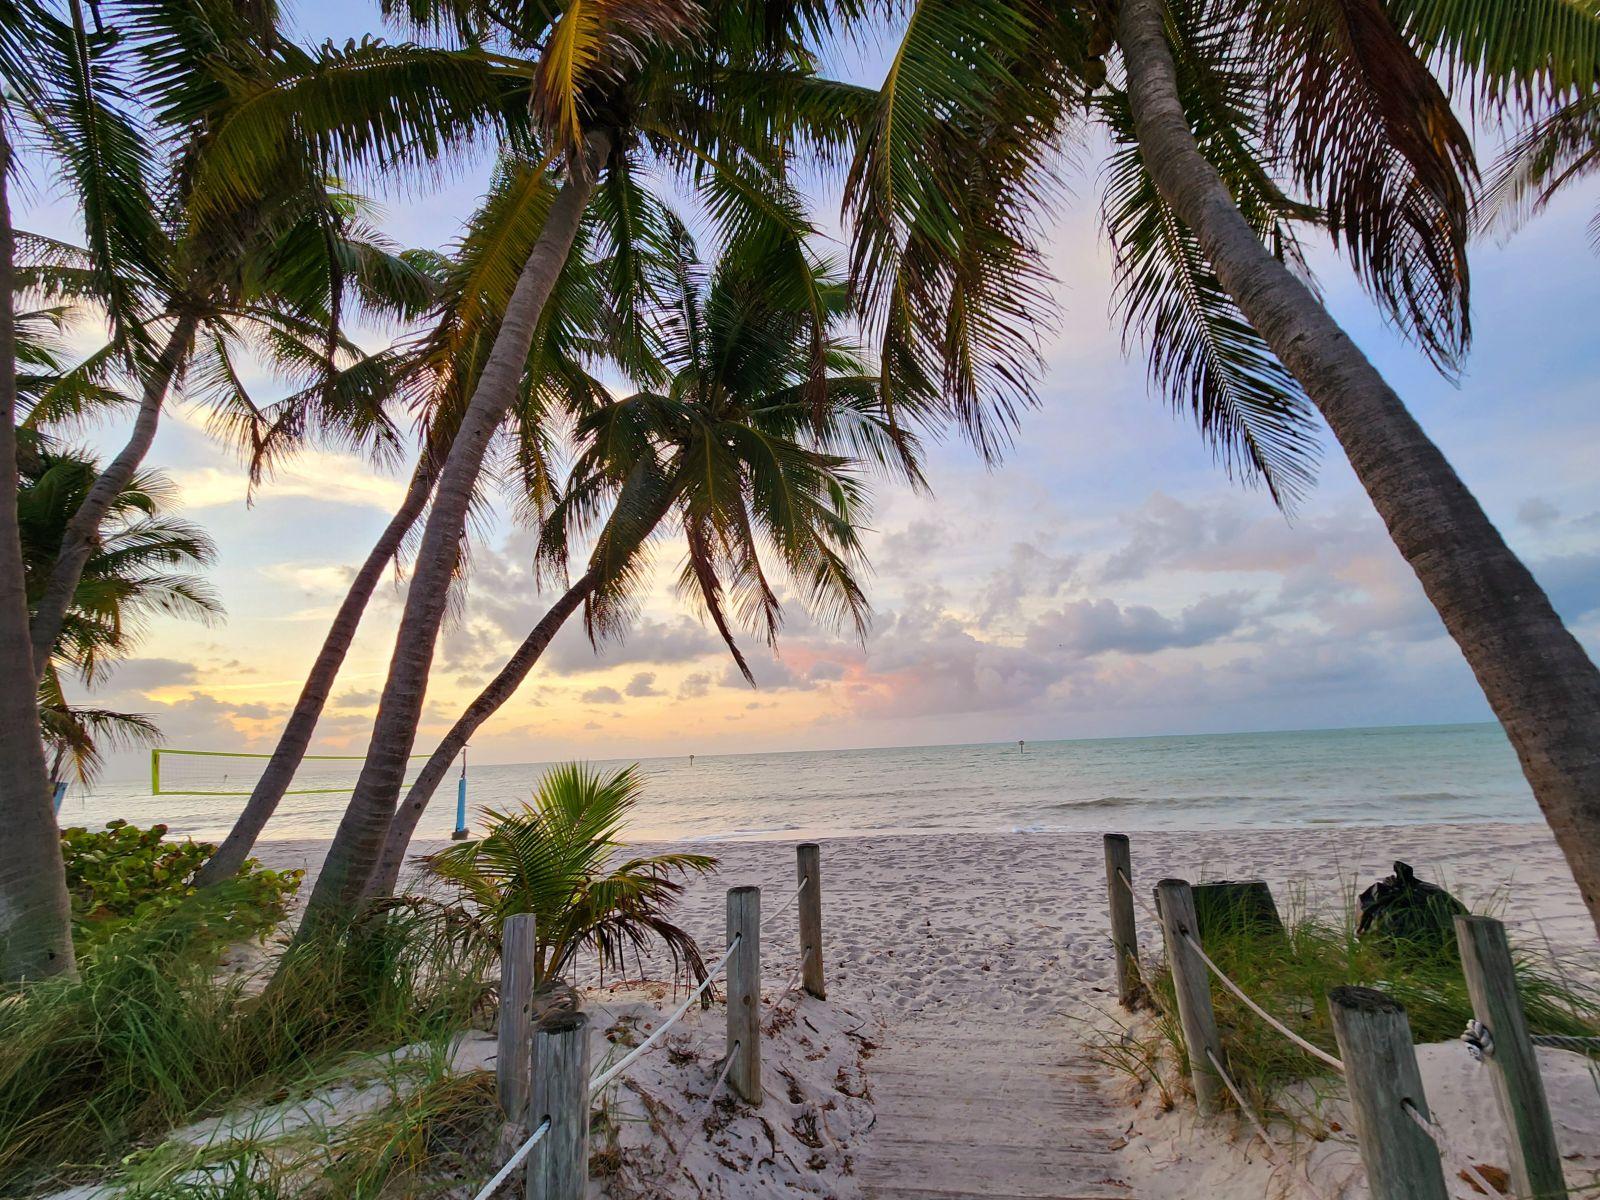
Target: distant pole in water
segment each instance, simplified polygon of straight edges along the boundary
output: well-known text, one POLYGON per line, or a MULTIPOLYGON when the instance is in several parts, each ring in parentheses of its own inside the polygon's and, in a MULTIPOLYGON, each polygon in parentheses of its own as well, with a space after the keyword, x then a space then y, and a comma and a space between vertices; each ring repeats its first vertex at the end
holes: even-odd
POLYGON ((695 755, 691 753, 688 757, 689 759, 689 765, 692 767, 694 764, 695 755))
POLYGON ((1025 753, 1025 743, 1023 739, 1018 740, 1019 755, 1025 753))
POLYGON ((466 840, 469 835, 466 822, 467 780, 467 751, 464 745, 461 754, 461 771, 458 781, 456 815, 456 826, 452 834, 452 840, 466 840))

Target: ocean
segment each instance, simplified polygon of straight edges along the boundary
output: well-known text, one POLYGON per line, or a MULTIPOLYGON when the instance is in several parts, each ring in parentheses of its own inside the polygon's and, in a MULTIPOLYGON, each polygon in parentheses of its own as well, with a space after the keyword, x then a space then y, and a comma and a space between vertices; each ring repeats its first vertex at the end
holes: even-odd
MULTIPOLYGON (((638 760, 648 784, 628 833, 635 840, 790 838, 899 833, 1269 828, 1335 825, 1537 821, 1541 817, 1500 726, 1475 724, 1177 736, 703 756, 638 760)), ((69 790, 60 814, 63 825, 93 825, 119 817, 138 824, 166 822, 172 833, 213 840, 225 834, 244 799, 240 796, 152 795, 148 783, 69 790)), ((472 765, 468 773, 469 819, 482 807, 512 807, 527 797, 546 764, 472 765)), ((328 838, 340 819, 344 797, 336 793, 287 796, 265 835, 274 838, 328 838)), ((444 836, 454 825, 455 775, 439 789, 418 836, 444 836)), ((230 764, 200 764, 218 772, 230 764)))

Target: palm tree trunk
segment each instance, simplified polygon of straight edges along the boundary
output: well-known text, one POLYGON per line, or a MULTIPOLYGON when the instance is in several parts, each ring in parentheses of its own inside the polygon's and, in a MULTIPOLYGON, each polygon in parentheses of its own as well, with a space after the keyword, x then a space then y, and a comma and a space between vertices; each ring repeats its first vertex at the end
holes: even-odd
POLYGON ((14 235, 10 219, 8 188, 11 148, 0 123, 0 819, 6 830, 0 841, 0 983, 7 984, 75 970, 70 920, 70 905, 39 720, 37 679, 32 650, 17 504, 18 486, 14 304, 14 235))
POLYGON ((199 321, 191 311, 178 314, 168 339, 144 383, 139 409, 126 444, 96 479, 65 531, 61 546, 33 615, 31 640, 36 684, 42 677, 80 581, 83 570, 93 552, 107 511, 126 487, 145 458, 156 435, 162 407, 173 380, 190 347, 199 321))
POLYGON ((300 936, 352 915, 376 866, 396 803, 420 716, 438 632, 447 605, 450 579, 457 560, 469 503, 491 439, 517 395, 539 318, 573 245, 597 175, 612 146, 609 134, 595 133, 586 138, 584 162, 575 164, 554 202, 518 280, 477 385, 442 468, 412 576, 394 650, 364 764, 309 901, 300 936))
POLYGON ((1222 179, 1197 148, 1179 97, 1161 0, 1121 0, 1119 37, 1126 63, 1130 97, 1143 159, 1162 195, 1195 234, 1229 294, 1320 409, 1397 546, 1461 650, 1519 756, 1524 773, 1565 855, 1596 927, 1600 932, 1600 673, 1559 619, 1547 597, 1392 389, 1310 291, 1267 251, 1239 212, 1222 179))
POLYGON ((406 853, 419 820, 459 752, 482 724, 512 698, 557 632, 599 582, 599 573, 592 569, 559 597, 497 674, 463 712, 425 764, 390 822, 380 861, 368 889, 368 895, 383 896, 394 893, 406 853))
POLYGON ((229 834, 195 878, 199 886, 208 886, 235 876, 287 790, 304 757, 328 697, 359 626, 366 607, 411 527, 415 524, 431 492, 435 474, 431 451, 425 448, 401 504, 358 571, 332 623, 272 755, 229 834))

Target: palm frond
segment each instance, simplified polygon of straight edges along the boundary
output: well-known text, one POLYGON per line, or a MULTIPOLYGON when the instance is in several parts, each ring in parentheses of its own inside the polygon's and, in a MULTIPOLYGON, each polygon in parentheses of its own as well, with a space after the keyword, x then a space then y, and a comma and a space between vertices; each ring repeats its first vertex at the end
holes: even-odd
POLYGON ((1236 47, 1256 60, 1264 92, 1268 140, 1279 147, 1297 185, 1323 210, 1323 222, 1377 302, 1443 371, 1455 370, 1471 339, 1467 253, 1469 201, 1478 173, 1471 140, 1453 113, 1449 99, 1414 48, 1396 28, 1382 0, 1277 0, 1256 6, 1247 39, 1230 38, 1218 26, 1232 0, 1199 0, 1192 4, 1173 4, 1174 11, 1193 9, 1188 28, 1212 32, 1211 44, 1236 47))

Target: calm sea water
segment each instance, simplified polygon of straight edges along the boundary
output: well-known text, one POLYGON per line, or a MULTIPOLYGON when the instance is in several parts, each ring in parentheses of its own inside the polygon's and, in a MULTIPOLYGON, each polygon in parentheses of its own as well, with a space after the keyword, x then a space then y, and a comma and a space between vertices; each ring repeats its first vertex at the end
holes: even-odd
MULTIPOLYGON (((830 751, 641 760, 649 785, 630 832, 639 840, 803 836, 925 832, 1261 828, 1337 824, 1533 821, 1540 817, 1510 747, 1498 725, 1484 724, 1042 742, 830 751)), ((60 813, 64 824, 95 824, 118 816, 140 824, 164 821, 177 833, 212 839, 225 834, 243 800, 239 797, 152 796, 146 785, 105 785, 90 793, 70 792, 60 813)), ((474 766, 469 772, 469 808, 513 805, 529 795, 542 764, 474 766)), ((267 832, 269 837, 325 837, 338 825, 343 795, 288 796, 267 832)), ((454 825, 454 778, 441 787, 419 831, 422 836, 442 836, 454 825)), ((309 769, 296 786, 336 783, 326 766, 318 778, 309 769)), ((216 772, 229 765, 193 761, 192 770, 216 772)))

